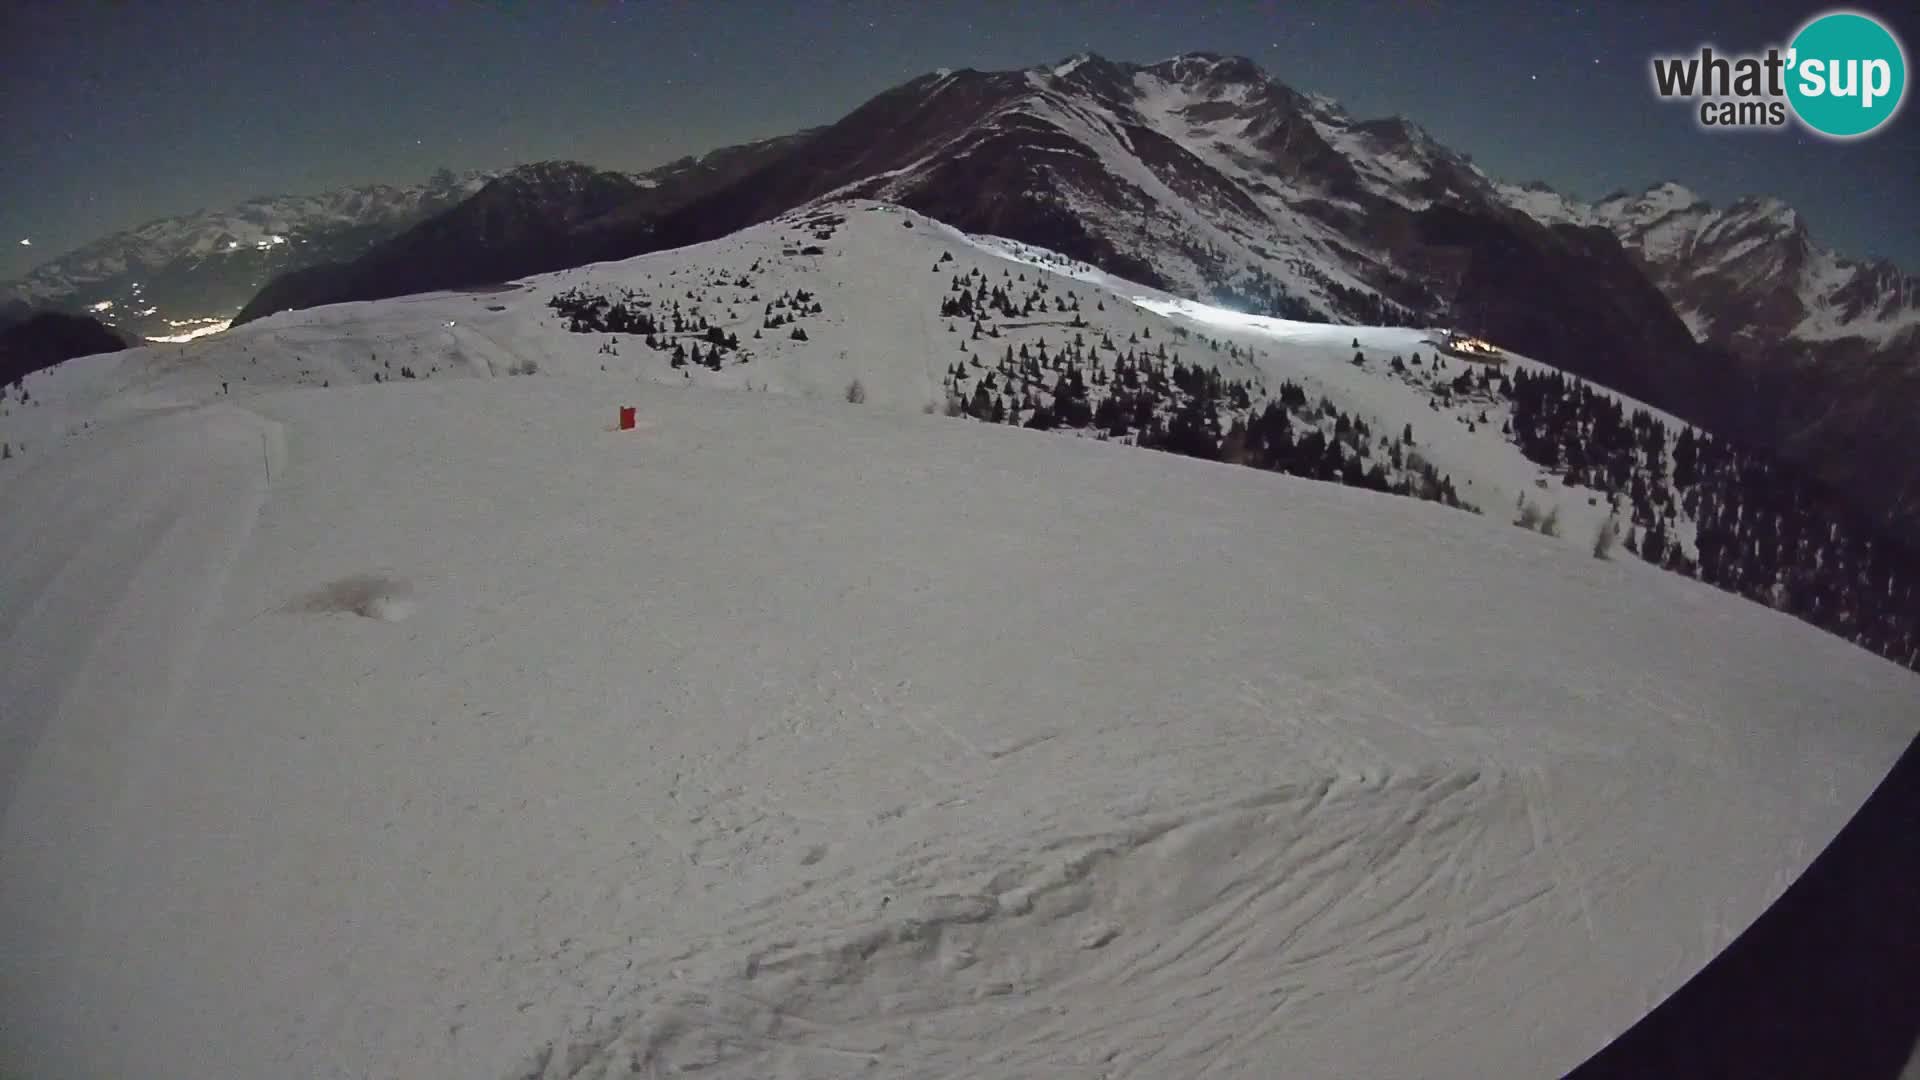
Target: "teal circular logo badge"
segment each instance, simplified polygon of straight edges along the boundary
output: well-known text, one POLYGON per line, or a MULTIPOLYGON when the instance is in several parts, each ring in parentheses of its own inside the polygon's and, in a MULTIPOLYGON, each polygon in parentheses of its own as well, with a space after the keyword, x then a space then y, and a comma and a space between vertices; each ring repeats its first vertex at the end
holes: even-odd
POLYGON ((1906 78, 1906 58, 1900 42, 1879 21, 1860 13, 1841 11, 1818 16, 1803 27, 1789 45, 1787 96, 1801 122, 1817 133, 1835 138, 1853 138, 1874 131, 1893 117, 1903 100, 1906 78))

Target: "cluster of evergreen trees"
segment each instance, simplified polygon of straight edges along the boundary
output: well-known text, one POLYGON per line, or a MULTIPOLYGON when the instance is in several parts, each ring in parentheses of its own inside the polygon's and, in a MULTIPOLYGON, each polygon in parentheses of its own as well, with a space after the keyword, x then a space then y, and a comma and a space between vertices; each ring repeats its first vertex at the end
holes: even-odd
MULTIPOLYGON (((567 320, 567 329, 574 333, 602 333, 654 335, 663 329, 650 310, 651 302, 630 289, 621 291, 620 299, 615 300, 575 287, 550 298, 546 305, 567 320)), ((676 302, 673 316, 683 323, 674 332, 684 332, 684 320, 676 302)))
MULTIPOLYGON (((630 334, 640 338, 648 348, 669 354, 672 368, 682 369, 694 364, 718 371, 730 355, 742 363, 748 360, 738 336, 702 314, 697 305, 684 306, 676 299, 662 312, 656 312, 653 301, 631 289, 622 289, 617 300, 576 287, 550 297, 546 305, 566 320, 568 331, 578 333, 630 334)), ((807 335, 797 323, 803 317, 822 314, 825 309, 814 294, 804 289, 784 292, 764 304, 761 328, 752 335, 759 338, 762 330, 788 328, 788 338, 805 342, 807 335)), ((743 275, 723 283, 741 289, 751 289, 751 280, 743 275)), ((618 337, 602 344, 601 353, 617 355, 618 337)), ((756 292, 742 302, 761 303, 761 297, 756 292)), ((688 300, 699 299, 692 289, 687 290, 688 300)))
POLYGON ((1258 468, 1436 502, 1455 508, 1477 510, 1462 500, 1450 477, 1441 473, 1416 451, 1410 424, 1393 439, 1378 438, 1364 420, 1349 416, 1324 397, 1310 410, 1304 392, 1296 383, 1284 382, 1280 396, 1246 421, 1236 420, 1221 443, 1219 457, 1258 468))
MULTIPOLYGON (((767 302, 763 311, 762 329, 777 329, 795 322, 803 316, 820 314, 825 310, 814 295, 805 289, 795 292, 784 292, 773 300, 767 302)), ((753 299, 758 299, 757 293, 753 299)))
MULTIPOLYGON (((1472 415, 1462 415, 1461 419, 1470 433, 1493 421, 1488 409, 1502 404, 1509 392, 1508 377, 1493 365, 1468 361, 1456 361, 1461 370, 1453 372, 1445 355, 1437 351, 1425 357, 1416 350, 1407 357, 1392 353, 1387 363, 1388 371, 1403 382, 1424 391, 1429 397, 1429 409, 1440 413, 1443 406, 1472 411, 1476 403, 1480 408, 1472 415)), ((1360 350, 1356 339, 1353 366, 1365 368, 1377 361, 1360 350)), ((1502 432, 1511 439, 1513 432, 1509 424, 1502 432)))
MULTIPOLYGON (((955 412, 981 420, 1044 430, 1073 430, 1167 452, 1227 462, 1429 500, 1468 510, 1451 481, 1415 452, 1411 427, 1392 438, 1380 435, 1324 398, 1312 404, 1301 387, 1288 381, 1260 410, 1255 405, 1266 393, 1253 381, 1228 378, 1216 367, 1188 363, 1163 341, 1153 342, 1151 326, 1129 333, 1123 343, 1104 330, 1095 341, 1082 325, 1055 346, 1045 339, 970 348, 969 344, 1000 338, 993 315, 1008 315, 1012 298, 977 271, 955 277, 939 309, 946 318, 973 318, 970 332, 959 345, 966 358, 949 365, 944 382, 955 412)), ((1079 313, 1078 296, 1053 298, 1055 311, 1079 313)), ((1229 342, 1224 351, 1238 359, 1243 350, 1229 342)), ((1211 351, 1222 351, 1221 342, 1208 340, 1211 351)))
MULTIPOLYGON (((1066 322, 1071 326, 1083 328, 1088 324, 1080 315, 1080 301, 1077 293, 1066 295, 1052 294, 1044 277, 1028 287, 1024 271, 1016 277, 1009 271, 1003 271, 1003 281, 989 285, 987 275, 982 271, 974 270, 965 275, 954 275, 949 284, 949 295, 941 301, 940 312, 944 318, 989 319, 996 316, 1005 319, 1036 319, 1050 314, 1071 316, 1066 322), (1027 286, 1018 300, 1014 296, 1022 291, 1022 286, 1027 286)), ((944 263, 952 261, 951 253, 944 253, 933 269, 937 272, 944 263)), ((989 325, 990 336, 999 337, 998 331, 989 325)), ((1104 311, 1104 302, 1099 302, 1099 309, 1104 311)))
MULTIPOLYGON (((739 340, 733 333, 722 331, 717 325, 708 325, 700 335, 671 343, 670 363, 673 368, 680 369, 692 364, 703 366, 716 371, 720 369, 726 353, 739 350, 739 340)), ((649 337, 646 344, 660 351, 668 351, 665 344, 656 337, 649 337)))
POLYGON ((1617 399, 1558 373, 1530 374, 1520 370, 1510 381, 1512 439, 1530 460, 1565 475, 1568 481, 1608 492, 1629 516, 1626 546, 1647 561, 1789 613, 1909 667, 1920 669, 1920 559, 1902 546, 1879 535, 1835 497, 1777 461, 1684 427, 1676 437, 1665 422, 1643 409, 1628 414, 1617 399), (1689 522, 1694 526, 1693 554, 1683 539, 1689 522))

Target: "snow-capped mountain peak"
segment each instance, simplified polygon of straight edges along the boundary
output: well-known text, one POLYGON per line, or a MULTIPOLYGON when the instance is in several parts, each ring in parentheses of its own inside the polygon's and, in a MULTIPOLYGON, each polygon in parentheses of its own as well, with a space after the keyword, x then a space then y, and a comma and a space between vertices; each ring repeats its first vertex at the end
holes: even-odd
POLYGON ((1225 86, 1235 84, 1263 84, 1269 80, 1266 73, 1250 59, 1242 56, 1231 56, 1207 52, 1193 52, 1174 56, 1149 66, 1145 70, 1165 80, 1191 85, 1225 86))
POLYGON ((1685 186, 1669 180, 1637 194, 1615 193, 1588 207, 1567 201, 1557 207, 1533 192, 1504 190, 1510 204, 1543 220, 1601 224, 1616 234, 1702 339, 1742 346, 1857 339, 1876 347, 1915 347, 1920 307, 1913 278, 1890 265, 1849 259, 1816 243, 1802 214, 1775 196, 1745 196, 1719 208, 1685 186))
POLYGON ((1521 184, 1502 183, 1495 185, 1501 200, 1515 209, 1547 225, 1567 225, 1586 226, 1596 224, 1593 207, 1579 200, 1564 194, 1543 181, 1534 180, 1521 184))
POLYGON ((1095 57, 1090 53, 1079 53, 1065 59, 1057 64, 1052 66, 1051 73, 1055 78, 1064 78, 1072 74, 1083 65, 1095 57))
POLYGON ((1323 119, 1332 120, 1347 120, 1348 114, 1343 104, 1331 97, 1320 93, 1307 93, 1303 100, 1309 112, 1323 119))
POLYGON ((1782 200, 1771 196, 1750 196, 1736 202, 1729 210, 1748 213, 1778 227, 1805 232, 1805 227, 1797 211, 1782 200))
POLYGON ((1656 217, 1705 205, 1706 201, 1690 188, 1673 181, 1665 181, 1652 186, 1631 201, 1639 214, 1656 217))

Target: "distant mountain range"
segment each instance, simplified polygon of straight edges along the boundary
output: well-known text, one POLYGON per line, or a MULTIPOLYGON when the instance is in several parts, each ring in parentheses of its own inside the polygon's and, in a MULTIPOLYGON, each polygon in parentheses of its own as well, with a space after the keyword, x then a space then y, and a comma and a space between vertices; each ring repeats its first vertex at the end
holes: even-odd
POLYGON ((1769 347, 1784 340, 1814 343, 1855 338, 1879 345, 1913 337, 1920 324, 1920 282, 1887 261, 1854 261, 1814 243, 1799 213, 1777 199, 1749 196, 1719 210, 1687 188, 1668 181, 1637 195, 1617 193, 1589 206, 1563 198, 1540 185, 1501 189, 1510 203, 1545 222, 1603 226, 1617 235, 1701 339, 1746 347, 1769 347))
POLYGON ((0 299, 69 312, 90 314, 126 332, 144 338, 175 337, 230 320, 249 299, 279 275, 320 263, 354 257, 422 220, 461 203, 479 190, 491 174, 442 171, 418 186, 367 185, 317 194, 257 198, 228 209, 159 219, 94 242, 36 268, 24 278, 0 286, 0 299))
MULTIPOLYGON (((300 260, 230 313, 242 322, 280 310, 481 284, 717 238, 823 197, 868 197, 899 203, 961 228, 1038 244, 1149 285, 1259 313, 1325 321, 1455 325, 1642 399, 1731 437, 1771 447, 1847 491, 1875 513, 1920 536, 1920 463, 1901 451, 1920 398, 1920 289, 1893 265, 1850 260, 1812 242, 1799 215, 1773 199, 1746 199, 1717 210, 1675 183, 1585 204, 1539 185, 1503 182, 1404 118, 1356 120, 1330 100, 1289 89, 1243 58, 1194 53, 1145 66, 1085 55, 1026 71, 935 71, 883 93, 827 127, 719 151, 637 175, 550 162, 470 180, 471 194, 412 219, 388 214, 384 235, 337 258, 300 260)), ((212 258, 202 237, 181 261, 212 258)))
POLYGON ((722 149, 699 158, 684 158, 642 174, 616 173, 572 162, 544 162, 523 166, 495 176, 463 203, 416 224, 351 260, 316 264, 278 278, 249 301, 234 319, 242 323, 276 311, 494 282, 589 262, 608 255, 607 242, 781 157, 805 134, 722 149))

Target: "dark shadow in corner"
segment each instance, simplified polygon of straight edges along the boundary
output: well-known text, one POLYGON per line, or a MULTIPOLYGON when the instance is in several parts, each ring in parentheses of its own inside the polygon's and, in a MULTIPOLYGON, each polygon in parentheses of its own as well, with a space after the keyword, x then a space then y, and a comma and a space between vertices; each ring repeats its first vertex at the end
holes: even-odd
POLYGON ((1859 811, 1772 907, 1672 996, 1573 1073, 1575 1080, 1621 1077, 1891 1079, 1900 1076, 1920 1037, 1920 740, 1915 739, 1859 811))

